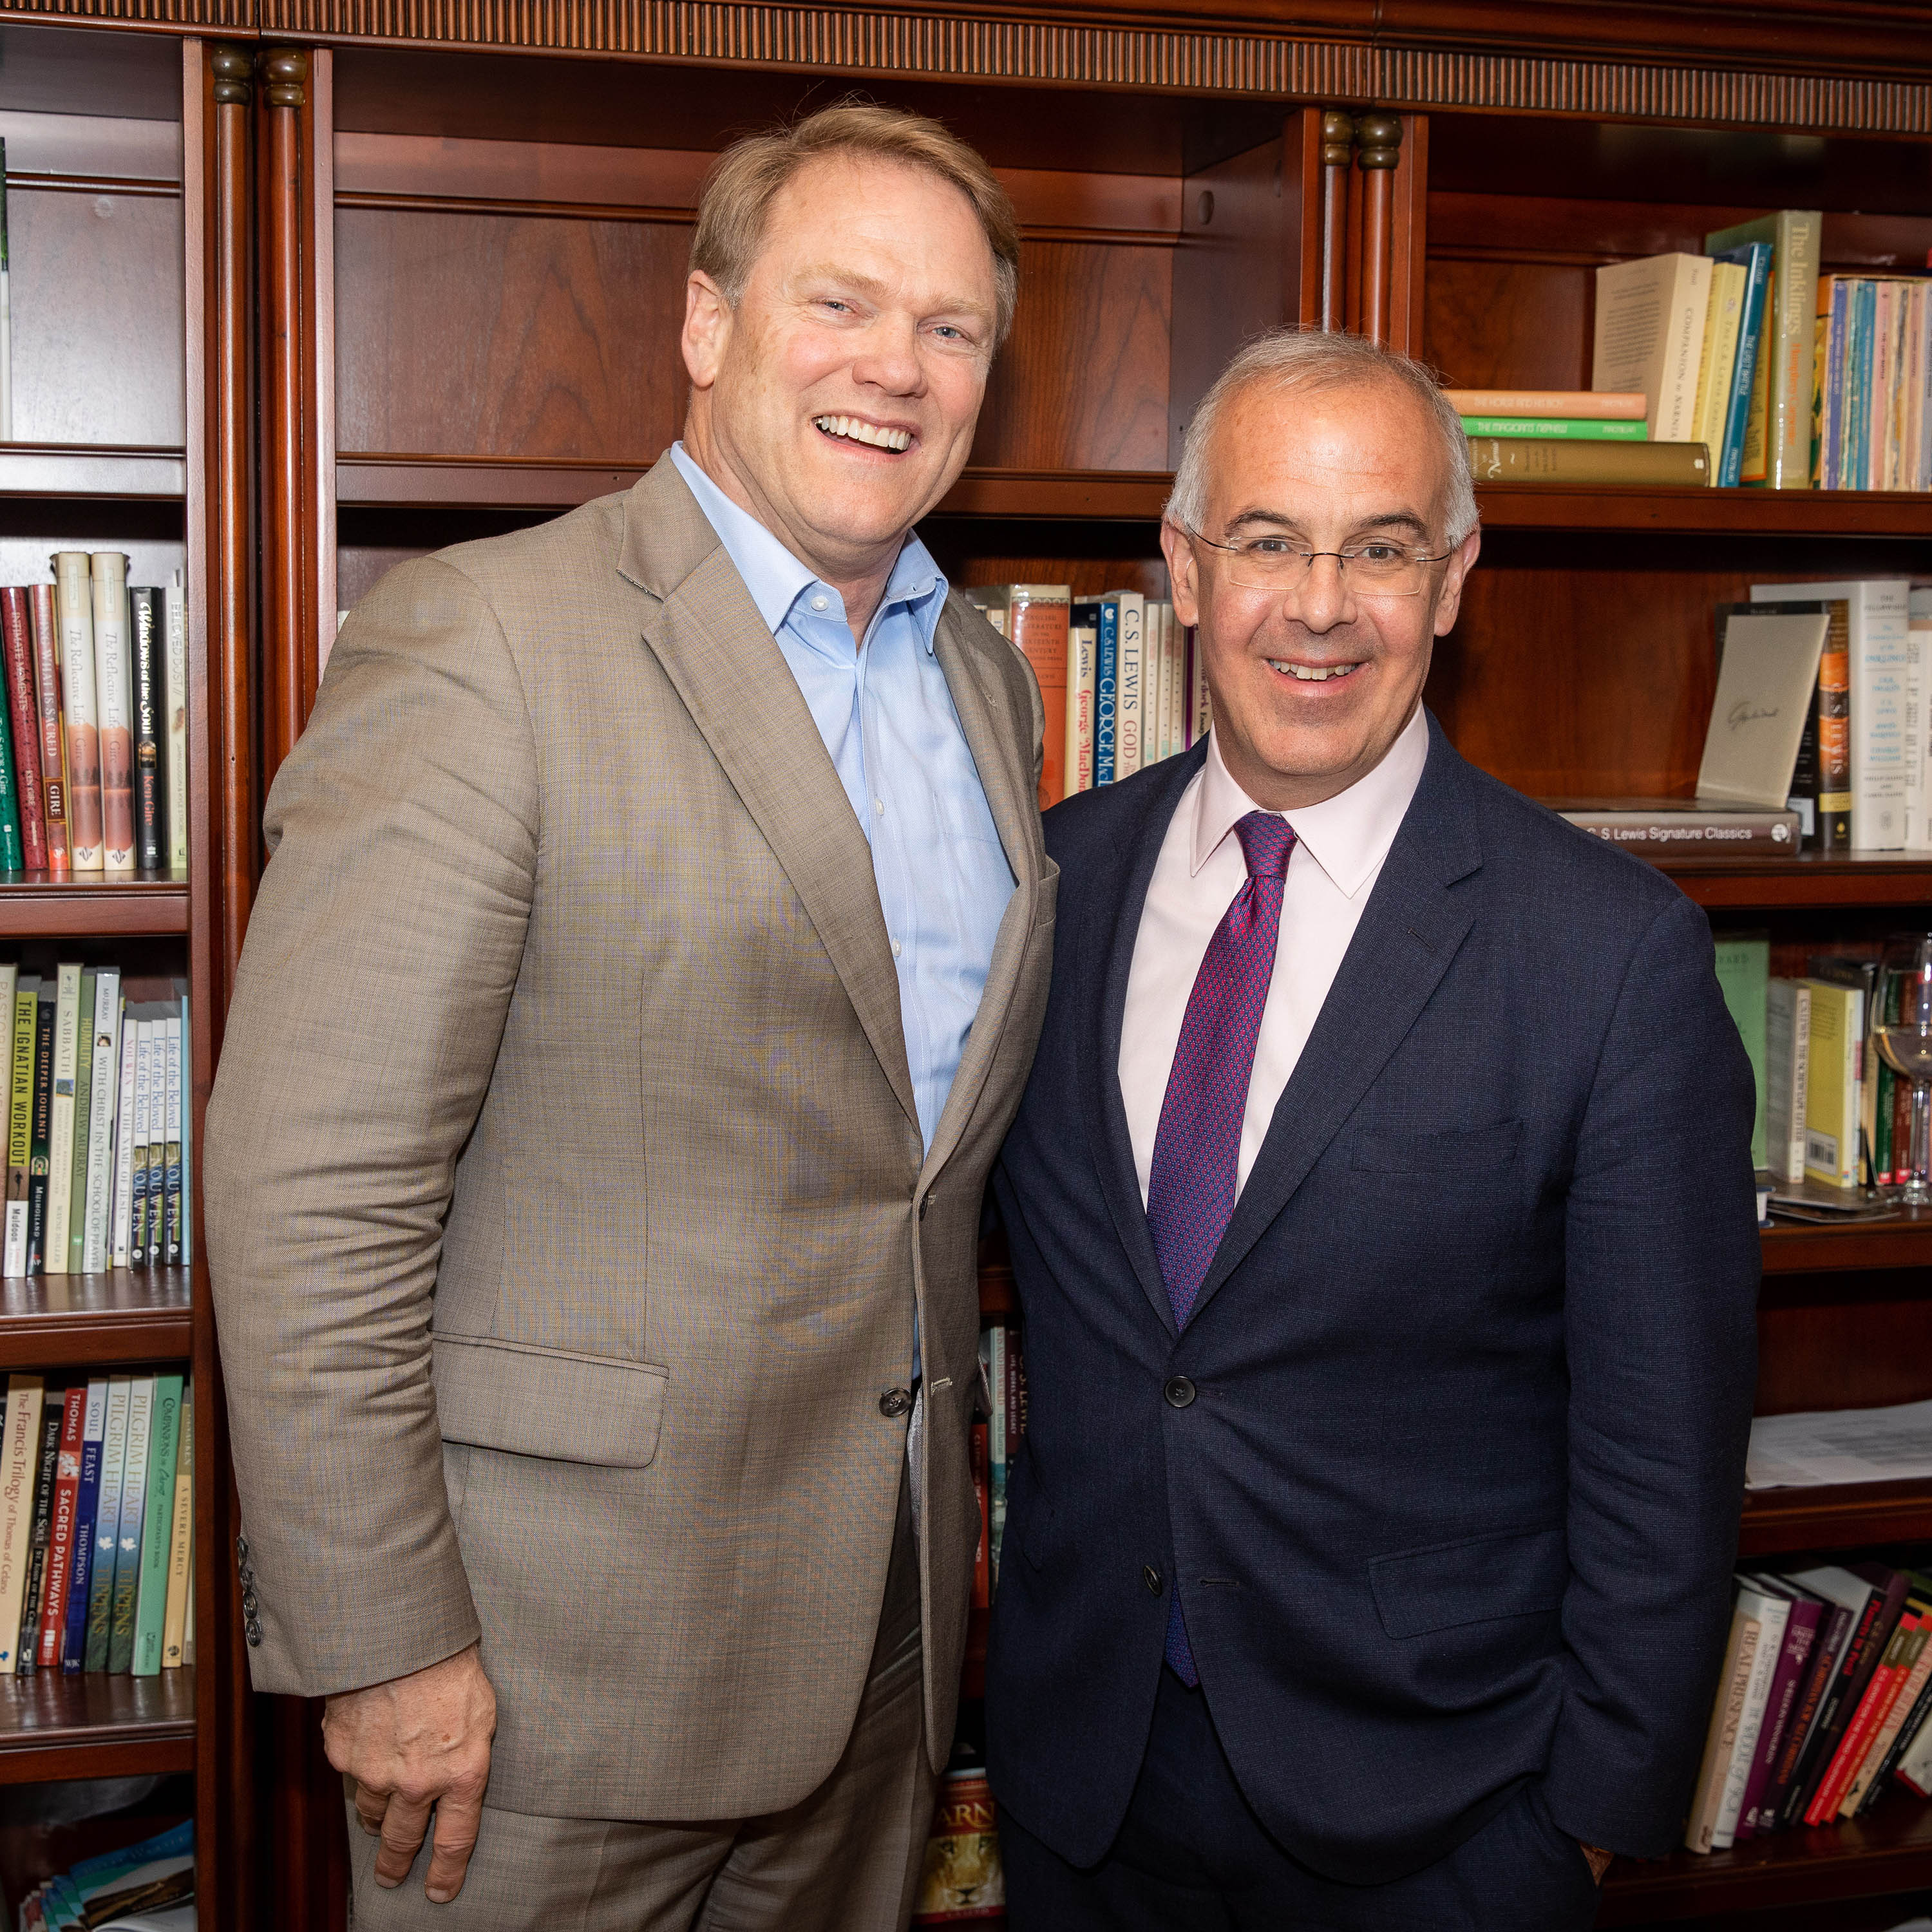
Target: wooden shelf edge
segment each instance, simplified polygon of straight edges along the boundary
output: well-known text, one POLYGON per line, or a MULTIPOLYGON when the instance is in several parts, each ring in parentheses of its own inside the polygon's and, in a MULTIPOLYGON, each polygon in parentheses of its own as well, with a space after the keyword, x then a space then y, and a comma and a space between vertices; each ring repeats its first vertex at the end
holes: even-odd
POLYGON ((1918 493, 1788 490, 1701 487, 1652 487, 1521 483, 1478 486, 1477 496, 1484 526, 1493 530, 1650 532, 1659 534, 1714 534, 1922 538, 1932 534, 1932 494, 1918 493))
POLYGON ((191 1277, 188 1270, 177 1268, 150 1271, 122 1270, 95 1275, 0 1280, 0 1369, 64 1368, 125 1362, 186 1360, 190 1355, 193 1327, 191 1277))
MULTIPOLYGON (((1805 1550, 1848 1548, 1862 1544, 1932 1537, 1932 1479, 1916 1478, 1895 1482, 1750 1492, 1745 1496, 1739 1532, 1739 1556, 1756 1557, 1805 1550)), ((1932 1857, 1932 1827, 1929 1827, 1925 1850, 1932 1857)))
POLYGON ((0 877, 0 934, 6 937, 71 936, 133 937, 184 934, 190 926, 189 889, 184 880, 149 878, 117 880, 58 880, 42 877, 0 877))
POLYGON ((1898 1220, 1858 1224, 1842 1228, 1784 1221, 1761 1233, 1762 1266, 1767 1274, 1932 1266, 1932 1212, 1906 1210, 1898 1220))
POLYGON ((101 497, 166 500, 186 502, 188 467, 184 449, 172 447, 0 443, 0 494, 38 497, 101 497))
POLYGON ((194 1769, 196 1727, 196 1671, 191 1666, 142 1679, 90 1672, 73 1677, 52 1672, 0 1679, 0 1784, 183 1772, 194 1769))

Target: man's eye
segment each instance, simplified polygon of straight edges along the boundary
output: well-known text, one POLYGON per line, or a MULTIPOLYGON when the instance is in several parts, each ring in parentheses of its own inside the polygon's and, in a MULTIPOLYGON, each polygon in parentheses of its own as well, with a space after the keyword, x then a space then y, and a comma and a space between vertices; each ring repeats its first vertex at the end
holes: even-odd
POLYGON ((1278 538, 1261 538, 1251 540, 1242 547, 1247 554, 1258 558, 1279 559, 1296 554, 1294 548, 1286 539, 1278 538))
POLYGON ((838 298, 827 298, 822 299, 820 306, 844 314, 853 313, 850 304, 838 298))
POLYGON ((1363 561, 1373 566, 1390 565, 1403 559, 1406 554, 1400 547, 1385 543, 1371 543, 1360 547, 1354 554, 1363 561))

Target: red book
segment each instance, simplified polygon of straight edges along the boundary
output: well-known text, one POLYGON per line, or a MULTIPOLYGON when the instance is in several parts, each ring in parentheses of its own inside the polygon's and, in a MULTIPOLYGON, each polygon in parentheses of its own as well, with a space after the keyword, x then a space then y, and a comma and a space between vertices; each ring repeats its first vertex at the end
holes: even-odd
POLYGON ((974 1423, 970 1432, 971 1469, 980 1518, 980 1533, 974 1562, 973 1606, 984 1609, 990 1606, 988 1443, 986 1424, 974 1423))
POLYGON ((48 863, 40 764, 38 722, 33 670, 33 647, 29 625, 28 594, 24 587, 0 588, 0 658, 3 660, 15 769, 24 865, 30 871, 46 870, 48 863))
POLYGON ((72 867, 67 811, 64 736, 58 654, 58 640, 52 585, 40 584, 31 586, 29 592, 38 718, 47 870, 58 876, 70 875, 72 867))
POLYGON ((1823 1824, 1834 1818, 1844 1797, 1910 1669, 1904 1660, 1910 1636, 1918 1627, 1918 1618, 1909 1613, 1900 1619, 1870 1678, 1804 1818, 1808 1825, 1823 1824))
POLYGON ((79 1485, 87 1390, 84 1382, 68 1388, 64 1404, 41 1622, 37 1642, 37 1664, 42 1670, 56 1670, 61 1666, 79 1485))

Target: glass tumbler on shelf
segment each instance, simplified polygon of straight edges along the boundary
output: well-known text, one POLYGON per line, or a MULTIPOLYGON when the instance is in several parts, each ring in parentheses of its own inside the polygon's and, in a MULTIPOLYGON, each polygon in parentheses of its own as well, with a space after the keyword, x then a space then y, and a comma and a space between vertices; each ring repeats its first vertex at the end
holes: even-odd
POLYGON ((1932 934, 1901 935, 1887 942, 1876 987, 1876 1016, 1873 1031, 1879 1051, 1887 1064, 1911 1085, 1910 1162, 1900 1200, 1909 1207, 1932 1205, 1932 934))

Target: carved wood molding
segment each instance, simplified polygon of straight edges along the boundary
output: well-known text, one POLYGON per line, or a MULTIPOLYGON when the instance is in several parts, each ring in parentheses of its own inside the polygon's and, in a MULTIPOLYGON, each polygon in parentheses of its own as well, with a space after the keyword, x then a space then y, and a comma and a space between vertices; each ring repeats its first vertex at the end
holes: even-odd
POLYGON ((0 0, 0 19, 18 19, 39 24, 95 24, 163 29, 188 34, 215 33, 250 38, 255 32, 259 8, 256 0, 0 0))

